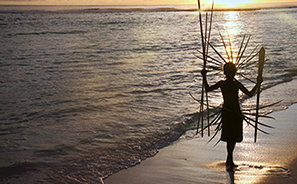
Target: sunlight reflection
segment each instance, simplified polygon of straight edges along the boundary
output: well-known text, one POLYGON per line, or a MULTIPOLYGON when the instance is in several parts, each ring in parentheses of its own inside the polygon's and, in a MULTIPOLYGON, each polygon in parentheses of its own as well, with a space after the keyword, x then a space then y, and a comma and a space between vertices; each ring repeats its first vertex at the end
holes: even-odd
POLYGON ((226 18, 225 29, 228 33, 230 37, 231 41, 233 41, 233 40, 236 34, 237 36, 239 32, 238 19, 238 12, 234 11, 228 11, 230 12, 225 12, 224 15, 226 18))
POLYGON ((279 166, 269 165, 266 164, 268 163, 251 162, 249 163, 239 163, 240 167, 239 165, 239 169, 232 174, 234 175, 229 177, 234 177, 234 183, 241 184, 247 184, 245 183, 251 184, 255 184, 265 180, 266 177, 275 177, 276 174, 277 176, 282 178, 286 178, 290 177, 290 175, 289 170, 279 166))
POLYGON ((220 26, 221 26, 220 31, 224 39, 224 41, 226 45, 226 49, 228 49, 228 52, 229 56, 225 58, 229 58, 229 62, 230 61, 234 62, 236 60, 237 54, 239 48, 238 43, 238 39, 237 41, 238 36, 241 32, 240 26, 241 27, 239 19, 239 12, 235 11, 228 11, 223 13, 224 19, 224 20, 220 26))

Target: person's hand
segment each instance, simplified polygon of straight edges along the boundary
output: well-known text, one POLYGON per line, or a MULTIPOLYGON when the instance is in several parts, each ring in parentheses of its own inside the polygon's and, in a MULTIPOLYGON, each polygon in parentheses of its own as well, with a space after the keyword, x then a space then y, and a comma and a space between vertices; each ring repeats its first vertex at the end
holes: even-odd
POLYGON ((205 77, 207 73, 208 72, 204 69, 200 71, 202 72, 201 73, 203 77, 205 77))

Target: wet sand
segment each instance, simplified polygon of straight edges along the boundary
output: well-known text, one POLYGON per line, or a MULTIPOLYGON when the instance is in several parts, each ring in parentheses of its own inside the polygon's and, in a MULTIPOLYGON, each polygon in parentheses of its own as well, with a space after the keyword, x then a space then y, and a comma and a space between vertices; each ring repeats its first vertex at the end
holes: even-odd
POLYGON ((119 172, 111 176, 104 181, 105 184, 149 184, 153 183, 164 184, 177 184, 181 183, 186 184, 227 183, 234 183, 239 184, 244 183, 255 184, 270 183, 274 184, 279 183, 283 183, 290 184, 297 183, 297 144, 295 140, 297 139, 297 105, 295 104, 285 110, 269 114, 277 120, 267 119, 260 119, 263 123, 271 125, 276 129, 271 129, 263 128, 271 134, 269 136, 262 133, 258 133, 257 143, 254 143, 253 136, 253 127, 244 127, 244 139, 242 143, 236 145, 234 153, 234 161, 240 166, 233 172, 227 172, 225 168, 226 150, 224 142, 220 142, 217 146, 213 147, 217 140, 207 144, 209 137, 190 136, 191 133, 187 133, 176 142, 165 148, 160 150, 157 155, 144 161, 140 164, 134 167, 119 172))

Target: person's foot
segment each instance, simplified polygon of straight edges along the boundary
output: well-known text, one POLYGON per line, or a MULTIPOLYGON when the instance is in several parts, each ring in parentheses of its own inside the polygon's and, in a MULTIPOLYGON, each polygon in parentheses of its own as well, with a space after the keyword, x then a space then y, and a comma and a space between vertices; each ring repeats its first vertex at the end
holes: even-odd
POLYGON ((226 164, 226 170, 229 172, 234 171, 234 167, 233 164, 226 164))
POLYGON ((238 165, 233 163, 232 162, 233 167, 238 167, 238 165))

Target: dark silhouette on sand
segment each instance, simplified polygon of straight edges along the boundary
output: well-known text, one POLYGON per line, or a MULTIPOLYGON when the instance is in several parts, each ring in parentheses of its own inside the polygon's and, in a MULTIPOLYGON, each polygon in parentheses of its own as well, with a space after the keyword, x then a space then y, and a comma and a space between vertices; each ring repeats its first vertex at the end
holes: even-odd
POLYGON ((234 78, 237 70, 235 64, 229 62, 225 63, 223 68, 226 79, 218 82, 215 85, 209 86, 206 77, 207 71, 202 69, 201 73, 203 77, 205 88, 207 92, 220 88, 223 96, 224 104, 223 102, 222 119, 222 127, 221 140, 227 143, 227 152, 228 154, 226 162, 226 167, 227 171, 231 171, 238 166, 234 164, 233 159, 233 152, 236 142, 241 142, 243 138, 243 115, 241 112, 238 97, 238 93, 240 89, 244 93, 250 97, 254 95, 262 81, 262 77, 257 77, 257 83, 251 91, 247 90, 241 83, 234 78))

